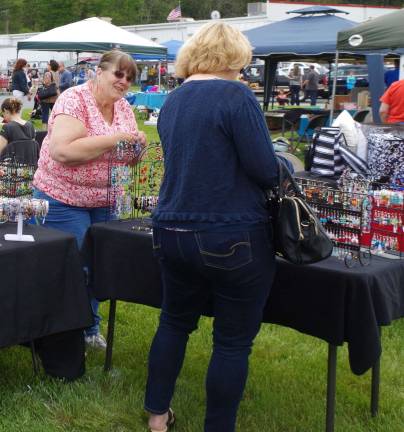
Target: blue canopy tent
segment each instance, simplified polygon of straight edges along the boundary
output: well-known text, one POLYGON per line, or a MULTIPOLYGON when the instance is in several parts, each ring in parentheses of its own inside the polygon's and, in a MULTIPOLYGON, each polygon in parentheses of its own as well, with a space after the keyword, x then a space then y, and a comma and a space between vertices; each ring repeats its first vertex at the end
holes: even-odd
POLYGON ((175 61, 178 52, 184 42, 177 40, 168 40, 170 41, 163 42, 159 45, 165 46, 167 49, 167 55, 157 55, 137 54, 132 55, 136 59, 134 60, 143 61, 175 61))
POLYGON ((175 40, 168 40, 170 41, 163 42, 161 45, 165 46, 167 49, 167 60, 170 61, 174 61, 180 48, 181 48, 184 43, 183 41, 175 40))
MULTIPOLYGON (((339 31, 347 30, 358 24, 334 14, 341 13, 347 13, 337 9, 325 6, 314 6, 288 12, 298 14, 298 16, 249 30, 244 33, 253 47, 253 57, 265 59, 264 110, 268 107, 276 72, 278 61, 289 61, 294 58, 314 61, 325 60, 333 63, 336 52, 337 35, 339 31)), ((353 50, 340 51, 340 55, 354 58, 353 50)))

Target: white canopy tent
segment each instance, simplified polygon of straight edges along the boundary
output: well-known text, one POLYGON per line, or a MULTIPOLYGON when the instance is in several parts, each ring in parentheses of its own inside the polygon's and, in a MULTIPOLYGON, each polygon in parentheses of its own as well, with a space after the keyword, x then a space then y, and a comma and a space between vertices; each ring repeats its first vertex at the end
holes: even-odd
POLYGON ((25 40, 17 43, 17 58, 20 50, 52 51, 81 52, 104 52, 115 48, 129 53, 146 54, 167 54, 167 48, 152 41, 135 34, 95 17, 92 17, 43 32, 25 40))

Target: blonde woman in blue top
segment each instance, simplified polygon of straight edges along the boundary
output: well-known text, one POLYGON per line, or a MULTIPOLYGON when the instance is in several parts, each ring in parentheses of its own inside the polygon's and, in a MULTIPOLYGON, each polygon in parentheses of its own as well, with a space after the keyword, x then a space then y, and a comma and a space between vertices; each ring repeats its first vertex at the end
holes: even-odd
POLYGON ((169 95, 159 115, 158 129, 164 152, 165 174, 159 197, 159 203, 153 217, 153 246, 160 263, 164 295, 159 326, 151 346, 145 402, 145 408, 149 413, 149 427, 151 431, 166 431, 174 419, 170 406, 176 380, 180 372, 189 335, 197 326, 199 319, 209 302, 213 303, 213 350, 206 378, 207 405, 204 432, 234 432, 237 412, 247 378, 248 360, 254 338, 259 331, 264 307, 270 291, 275 269, 274 252, 263 191, 276 183, 278 173, 275 155, 261 109, 252 92, 243 84, 237 81, 240 70, 251 62, 251 46, 241 32, 226 24, 214 22, 203 27, 181 48, 176 65, 176 75, 185 78, 184 84, 169 95))

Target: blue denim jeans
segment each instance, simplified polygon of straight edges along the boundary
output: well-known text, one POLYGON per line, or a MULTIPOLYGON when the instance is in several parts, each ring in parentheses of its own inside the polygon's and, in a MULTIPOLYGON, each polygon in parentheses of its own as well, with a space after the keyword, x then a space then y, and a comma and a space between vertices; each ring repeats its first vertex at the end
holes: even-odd
POLYGON ((207 373, 206 383, 207 401, 204 432, 234 432, 237 412, 248 374, 248 359, 254 339, 259 330, 263 312, 272 284, 275 271, 274 251, 272 244, 272 233, 269 226, 263 225, 257 228, 228 232, 212 231, 186 232, 155 228, 153 234, 153 247, 160 263, 163 286, 163 302, 159 325, 150 349, 148 377, 145 400, 145 410, 157 414, 165 413, 169 408, 177 378, 182 366, 189 334, 197 328, 198 320, 209 302, 213 307, 213 351, 207 373))
POLYGON ((316 105, 317 97, 318 90, 307 90, 307 97, 311 98, 310 99, 310 104, 311 106, 315 106, 316 105))
POLYGON ((301 87, 298 85, 292 85, 290 86, 291 98, 291 105, 295 105, 299 106, 300 104, 300 93, 301 87))
MULTIPOLYGON (((86 231, 91 224, 98 222, 104 222, 109 219, 109 210, 107 207, 97 208, 88 208, 71 206, 54 199, 41 191, 35 189, 33 197, 39 199, 45 199, 49 201, 49 212, 45 219, 45 226, 72 234, 76 237, 79 249, 81 248, 86 231)), ((91 287, 88 286, 94 321, 94 325, 85 330, 85 336, 93 336, 99 332, 99 325, 101 318, 98 313, 99 302, 92 296, 91 287)))

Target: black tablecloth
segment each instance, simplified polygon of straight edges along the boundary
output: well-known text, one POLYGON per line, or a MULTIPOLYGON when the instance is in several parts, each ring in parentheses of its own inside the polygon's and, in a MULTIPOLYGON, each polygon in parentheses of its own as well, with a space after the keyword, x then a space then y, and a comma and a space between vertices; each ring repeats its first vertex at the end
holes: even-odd
POLYGON ((17 228, 16 224, 7 223, 0 225, 0 347, 5 347, 64 332, 69 330, 85 328, 91 325, 93 321, 87 292, 84 282, 82 266, 75 238, 71 235, 47 228, 32 225, 24 226, 24 234, 33 234, 35 242, 17 242, 4 240, 4 233, 16 233, 17 228))
MULTIPOLYGON (((305 266, 295 266, 281 259, 277 260, 277 273, 264 316, 264 322, 275 323, 293 328, 336 345, 348 344, 351 370, 357 374, 363 373, 375 364, 381 353, 379 326, 390 324, 392 320, 404 317, 404 262, 373 257, 371 265, 367 267, 358 266, 352 269, 346 268, 343 263, 332 257, 321 263, 305 266)), ((87 234, 83 251, 92 272, 95 294, 100 300, 112 299, 121 300, 157 307, 161 305, 161 290, 158 266, 152 255, 151 235, 143 231, 133 230, 134 221, 115 221, 92 225, 87 234)))

